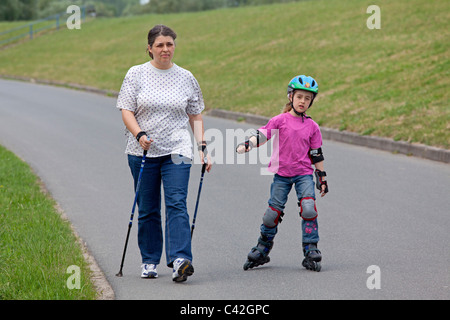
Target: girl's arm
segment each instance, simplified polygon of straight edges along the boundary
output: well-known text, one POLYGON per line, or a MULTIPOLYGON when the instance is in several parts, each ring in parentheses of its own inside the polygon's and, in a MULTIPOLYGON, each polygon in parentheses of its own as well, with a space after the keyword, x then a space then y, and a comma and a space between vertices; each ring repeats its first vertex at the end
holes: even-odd
POLYGON ((315 168, 320 171, 324 171, 324 161, 320 161, 320 162, 315 163, 315 168))
POLYGON ((239 144, 236 149, 236 152, 240 154, 250 151, 253 147, 258 147, 266 143, 268 139, 265 135, 258 130, 256 130, 256 133, 243 143, 239 144))

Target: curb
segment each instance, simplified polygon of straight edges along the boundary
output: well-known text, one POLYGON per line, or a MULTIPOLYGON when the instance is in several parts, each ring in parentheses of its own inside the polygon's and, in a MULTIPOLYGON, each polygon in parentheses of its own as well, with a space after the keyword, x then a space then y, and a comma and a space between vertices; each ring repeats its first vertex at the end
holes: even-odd
MULTIPOLYGON (((55 200, 55 204, 54 208, 59 214, 61 219, 69 223, 72 232, 81 250, 84 259, 88 265, 91 272, 90 279, 95 288, 97 295, 96 300, 115 300, 115 294, 112 288, 105 275, 99 266, 93 255, 90 252, 87 246, 86 242, 83 241, 74 227, 71 222, 67 215, 64 211, 59 203, 55 200)), ((50 192, 42 180, 38 175, 32 167, 33 174, 37 177, 40 188, 43 193, 52 198, 53 198, 50 192)), ((20 158, 23 162, 27 162, 24 159, 20 158)))
POLYGON ((40 79, 34 79, 36 78, 17 76, 0 74, 0 79, 9 80, 14 80, 35 83, 40 84, 51 85, 61 87, 89 92, 96 93, 109 96, 116 97, 118 96, 118 92, 111 90, 100 89, 93 87, 81 85, 74 83, 68 83, 59 81, 40 79))
MULTIPOLYGON (((322 136, 325 139, 361 146, 372 148, 394 153, 398 153, 446 163, 450 163, 450 150, 414 143, 414 144, 402 141, 395 141, 391 139, 374 136, 363 136, 356 133, 345 131, 341 131, 334 129, 321 127, 322 136)), ((245 121, 246 123, 258 125, 265 125, 270 118, 266 117, 218 109, 213 109, 206 113, 210 116, 223 118, 238 121, 245 121)))
MULTIPOLYGON (((450 150, 434 147, 416 143, 410 143, 402 141, 395 141, 391 139, 374 136, 364 136, 348 131, 341 131, 325 127, 321 127, 322 136, 325 139, 361 146, 377 149, 393 153, 398 153, 436 161, 446 163, 450 163, 450 150)), ((24 81, 35 83, 60 86, 68 88, 101 94, 113 97, 118 97, 118 92, 110 90, 105 90, 92 87, 75 84, 49 80, 37 79, 26 77, 6 75, 0 74, 0 78, 24 81)), ((243 121, 247 123, 264 126, 270 118, 261 116, 218 109, 212 109, 205 113, 210 116, 222 118, 237 121, 243 121)))

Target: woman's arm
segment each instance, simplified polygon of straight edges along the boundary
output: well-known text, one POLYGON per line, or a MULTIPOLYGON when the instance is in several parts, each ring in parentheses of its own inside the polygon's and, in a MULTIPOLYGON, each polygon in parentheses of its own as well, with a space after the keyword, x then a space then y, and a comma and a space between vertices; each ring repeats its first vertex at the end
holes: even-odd
MULTIPOLYGON (((203 119, 201 114, 188 114, 189 118, 189 122, 196 141, 198 145, 201 145, 204 140, 204 132, 203 119)), ((212 165, 211 160, 209 154, 207 154, 207 163, 206 170, 209 172, 211 169, 212 165)), ((202 162, 203 165, 204 162, 204 155, 200 148, 200 158, 202 162)))
MULTIPOLYGON (((122 119, 127 129, 132 133, 134 137, 136 137, 138 133, 142 131, 137 121, 133 112, 128 110, 122 109, 122 119)), ((147 135, 142 135, 139 140, 139 143, 144 150, 148 150, 153 140, 148 140, 147 135)))

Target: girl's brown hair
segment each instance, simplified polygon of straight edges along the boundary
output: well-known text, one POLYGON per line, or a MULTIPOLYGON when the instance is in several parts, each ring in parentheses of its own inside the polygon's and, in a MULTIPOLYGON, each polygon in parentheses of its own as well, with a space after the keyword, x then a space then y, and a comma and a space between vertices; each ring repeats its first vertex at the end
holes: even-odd
MULTIPOLYGON (((148 34, 148 46, 149 44, 151 48, 152 47, 155 41, 158 36, 168 36, 172 37, 175 42, 175 40, 177 36, 177 34, 170 28, 164 25, 159 24, 161 25, 156 25, 151 29, 150 30, 148 34)), ((147 51, 150 57, 153 59, 153 55, 152 54, 147 47, 147 51)))
POLYGON ((290 111, 292 108, 292 106, 290 102, 288 103, 283 107, 282 112, 282 113, 286 113, 290 111))
MULTIPOLYGON (((290 100, 282 109, 282 113, 286 113, 290 111, 292 108, 292 104, 290 100)), ((289 101, 290 99, 290 94, 288 97, 289 101)))

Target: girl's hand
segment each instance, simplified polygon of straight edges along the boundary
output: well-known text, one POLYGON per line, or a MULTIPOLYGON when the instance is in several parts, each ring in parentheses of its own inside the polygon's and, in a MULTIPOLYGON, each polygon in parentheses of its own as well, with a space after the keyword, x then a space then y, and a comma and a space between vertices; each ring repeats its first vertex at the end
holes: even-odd
POLYGON ((328 186, 326 178, 326 172, 317 168, 320 167, 322 170, 323 168, 323 161, 316 164, 316 169, 314 173, 315 173, 316 179, 316 186, 319 191, 320 191, 321 197, 324 197, 325 195, 329 190, 328 191, 328 186))
POLYGON ((324 197, 325 196, 327 192, 326 193, 327 185, 323 184, 321 185, 321 189, 320 191, 321 197, 324 197))
POLYGON ((238 145, 236 149, 236 152, 239 154, 244 154, 242 153, 248 152, 253 148, 254 144, 250 140, 246 140, 245 142, 238 145))
POLYGON ((236 148, 236 151, 238 154, 242 154, 246 152, 247 152, 245 145, 241 144, 236 148))

